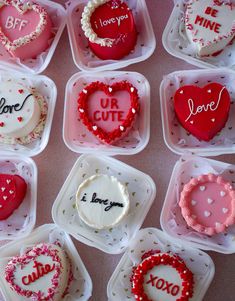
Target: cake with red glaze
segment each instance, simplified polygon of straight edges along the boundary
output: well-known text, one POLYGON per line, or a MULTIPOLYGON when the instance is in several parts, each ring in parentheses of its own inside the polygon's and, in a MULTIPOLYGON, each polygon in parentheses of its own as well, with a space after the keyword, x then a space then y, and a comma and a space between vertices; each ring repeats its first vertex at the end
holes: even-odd
POLYGON ((157 301, 161 300, 168 301, 188 301, 193 297, 194 283, 193 273, 188 268, 182 259, 177 255, 170 253, 163 253, 160 251, 149 251, 143 255, 141 263, 134 267, 131 279, 132 292, 136 301, 157 301))
POLYGON ((116 82, 110 85, 97 81, 98 82, 93 82, 86 86, 84 88, 80 93, 78 99, 78 111, 80 120, 94 136, 105 143, 112 144, 119 139, 126 135, 133 125, 140 108, 138 92, 136 88, 130 83, 126 81, 116 82))
POLYGON ((33 301, 60 301, 64 297, 71 279, 71 264, 65 251, 58 244, 46 243, 40 243, 26 249, 24 253, 11 258, 5 268, 5 281, 11 291, 12 300, 21 300, 21 299, 33 301))
POLYGON ((199 140, 209 141, 222 130, 228 120, 230 108, 230 101, 231 103, 230 95, 226 87, 218 83, 211 83, 201 88, 194 85, 181 86, 176 92, 174 96, 174 109, 178 120, 184 128, 199 140))
POLYGON ((0 42, 12 56, 22 59, 33 59, 43 52, 46 51, 49 46, 49 41, 52 37, 52 23, 49 15, 45 8, 35 2, 29 1, 23 2, 19 0, 0 0, 0 42))
POLYGON ((181 209, 181 212, 188 226, 200 233, 212 235, 226 231, 227 228, 235 223, 235 192, 230 182, 226 181, 223 177, 213 174, 209 174, 205 175, 202 175, 196 178, 192 178, 183 188, 180 197, 179 205, 181 209))
POLYGON ((124 1, 118 0, 91 0, 85 7, 82 16, 81 22, 84 33, 88 40, 90 49, 98 57, 103 60, 119 60, 128 55, 135 47, 137 40, 137 34, 134 17, 132 11, 124 1))
POLYGON ((21 176, 17 175, 4 174, 0 174, 0 220, 5 220, 12 215, 15 210, 20 206, 24 199, 27 191, 27 185, 25 181, 21 176))

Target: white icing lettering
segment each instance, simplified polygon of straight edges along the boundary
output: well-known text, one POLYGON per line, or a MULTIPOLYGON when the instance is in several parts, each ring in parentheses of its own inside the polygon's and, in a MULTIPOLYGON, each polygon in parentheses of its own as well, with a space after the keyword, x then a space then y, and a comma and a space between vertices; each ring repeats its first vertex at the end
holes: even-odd
MULTIPOLYGON (((124 21, 124 20, 129 18, 128 15, 128 14, 120 16, 114 18, 114 17, 105 20, 99 19, 99 23, 101 27, 105 27, 105 26, 117 23, 118 26, 120 26, 122 21, 124 21)), ((97 23, 95 23, 96 28, 98 28, 97 23)))
POLYGON ((13 16, 8 16, 7 20, 6 21, 5 27, 8 29, 18 29, 20 32, 28 23, 28 21, 27 20, 23 20, 18 18, 14 18, 13 16))

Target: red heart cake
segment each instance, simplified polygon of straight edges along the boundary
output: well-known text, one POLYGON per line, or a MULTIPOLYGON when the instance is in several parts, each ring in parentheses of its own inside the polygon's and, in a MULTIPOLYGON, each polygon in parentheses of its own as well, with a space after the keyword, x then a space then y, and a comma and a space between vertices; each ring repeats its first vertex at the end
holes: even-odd
POLYGON ((0 174, 0 220, 4 220, 8 218, 20 205, 24 199, 26 194, 27 186, 25 180, 21 177, 17 175, 0 174))
POLYGON ((179 121, 183 127, 193 135, 200 140, 209 141, 224 127, 227 121, 229 115, 230 105, 230 97, 229 93, 225 87, 218 83, 211 83, 202 88, 195 86, 191 85, 187 86, 183 86, 176 91, 174 98, 174 107, 176 115, 179 121))
POLYGON ((96 56, 104 60, 111 59, 118 60, 129 54, 135 47, 137 39, 137 33, 134 18, 132 12, 128 6, 124 1, 116 0, 91 0, 85 7, 82 16, 81 24, 85 35, 89 41, 89 46, 96 56))
POLYGON ((42 243, 34 246, 27 250, 23 255, 16 256, 10 259, 5 269, 5 279, 13 292, 15 293, 15 300, 21 300, 19 296, 23 296, 24 300, 45 301, 59 301, 61 300, 70 280, 70 266, 68 258, 63 249, 57 245, 48 243, 42 243))
POLYGON ((0 41, 2 44, 11 55, 18 58, 23 59, 35 58, 49 47, 49 40, 52 36, 52 24, 49 16, 46 10, 38 4, 30 1, 22 2, 19 0, 0 0, 0 41))
POLYGON ((183 301, 187 301, 192 298, 194 285, 193 274, 187 267, 182 259, 178 255, 167 253, 161 253, 161 251, 151 251, 146 253, 142 257, 142 262, 138 266, 133 269, 133 274, 131 278, 132 292, 134 295, 136 301, 183 301))
POLYGON ((79 95, 78 102, 78 110, 80 118, 84 125, 98 138, 106 143, 110 144, 125 135, 132 126, 139 111, 139 100, 137 89, 130 83, 126 81, 118 82, 111 85, 107 85, 101 82, 93 82, 84 88, 79 95))

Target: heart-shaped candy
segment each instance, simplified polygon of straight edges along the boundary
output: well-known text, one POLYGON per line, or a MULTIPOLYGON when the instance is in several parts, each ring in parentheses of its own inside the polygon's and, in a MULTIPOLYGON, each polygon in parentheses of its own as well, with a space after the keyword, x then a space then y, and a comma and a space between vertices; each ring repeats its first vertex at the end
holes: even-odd
POLYGON ((8 218, 20 205, 24 199, 26 194, 27 186, 25 180, 21 177, 17 175, 0 174, 0 220, 4 220, 8 218))
POLYGON ((235 4, 229 1, 213 0, 191 0, 186 6, 185 22, 187 35, 190 42, 196 46, 198 55, 203 56, 215 54, 221 51, 225 46, 231 42, 235 35, 235 4))
POLYGON ((48 14, 45 9, 38 4, 28 1, 24 3, 19 0, 0 0, 0 41, 2 44, 11 55, 23 59, 38 57, 36 56, 47 49, 49 45, 48 41, 51 37, 51 29, 52 25, 48 14))
POLYGON ((9 284, 11 289, 18 295, 29 298, 35 301, 43 301, 47 300, 60 301, 64 292, 65 292, 69 279, 70 265, 66 254, 62 249, 62 248, 54 244, 45 243, 41 243, 29 249, 22 255, 14 257, 10 260, 5 268, 5 279, 9 284))
POLYGON ((210 141, 225 125, 227 121, 229 113, 230 107, 230 95, 225 87, 218 83, 211 83, 202 88, 191 85, 182 87, 177 90, 174 97, 174 107, 176 115, 179 121, 184 128, 200 140, 210 141))
POLYGON ((139 110, 139 99, 137 90, 131 83, 124 81, 118 82, 111 85, 107 85, 101 82, 94 82, 84 88, 79 95, 78 102, 78 110, 80 118, 84 125, 98 138, 106 143, 110 144, 125 135, 132 126, 139 110))

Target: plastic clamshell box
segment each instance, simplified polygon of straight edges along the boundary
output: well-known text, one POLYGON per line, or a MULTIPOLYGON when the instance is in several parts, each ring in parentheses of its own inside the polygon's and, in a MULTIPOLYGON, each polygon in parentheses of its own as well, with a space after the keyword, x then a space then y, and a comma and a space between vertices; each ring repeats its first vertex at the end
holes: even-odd
POLYGON ((137 43, 133 52, 120 60, 101 60, 92 53, 88 46, 88 42, 82 30, 80 22, 82 13, 85 6, 88 2, 87 0, 76 0, 67 2, 68 18, 67 23, 70 42, 73 57, 75 65, 80 69, 84 71, 99 71, 120 69, 132 64, 146 60, 152 55, 156 47, 156 41, 145 0, 135 0, 129 1, 128 5, 133 11, 134 16, 137 28, 139 32, 137 43))
POLYGON ((6 71, 0 69, 0 87, 2 80, 7 81, 7 80, 11 81, 14 80, 21 85, 29 88, 34 87, 39 94, 43 96, 48 106, 48 110, 45 125, 41 137, 35 140, 28 144, 14 144, 0 143, 0 151, 8 151, 25 155, 30 157, 35 156, 42 152, 46 147, 48 143, 54 112, 56 102, 57 94, 57 89, 55 83, 49 78, 43 75, 35 75, 25 74, 15 71, 14 70, 14 75, 10 70, 6 71))
MULTIPOLYGON (((10 288, 7 283, 4 276, 4 269, 10 258, 14 256, 22 254, 27 248, 39 243, 48 243, 59 242, 64 250, 66 250, 67 254, 71 261, 74 277, 75 278, 72 282, 69 287, 69 294, 73 301, 87 301, 91 297, 92 291, 92 281, 72 241, 70 236, 53 224, 47 224, 37 228, 26 238, 22 239, 9 243, 4 246, 0 248, 0 283, 2 294, 3 294, 2 299, 0 298, 1 301, 16 301, 11 289, 10 288)), ((18 300, 27 300, 20 296, 18 300)))
POLYGON ((90 246, 95 247, 109 254, 118 254, 124 252, 128 245, 135 235, 141 226, 151 206, 156 194, 156 188, 152 179, 147 175, 138 170, 123 163, 113 158, 101 156, 89 155, 82 155, 78 159, 61 189, 53 205, 52 212, 52 216, 55 223, 78 240, 90 246), (94 229, 84 224, 79 217, 76 207, 76 192, 79 185, 87 178, 96 174, 105 174, 114 176, 122 183, 127 185, 130 198, 130 207, 128 215, 116 226, 112 228, 101 230, 94 229))
POLYGON ((0 44, 0 52, 1 56, 0 63, 0 67, 3 67, 7 69, 11 69, 33 74, 38 74, 42 72, 46 69, 50 62, 54 53, 58 43, 63 31, 66 24, 66 12, 63 6, 53 1, 45 0, 37 0, 36 2, 40 5, 46 9, 52 21, 53 25, 53 32, 55 35, 51 44, 46 51, 41 54, 35 59, 20 60, 19 58, 15 58, 10 55, 2 44, 0 44))
POLYGON ((27 185, 27 192, 25 197, 23 201, 19 207, 12 213, 12 215, 5 220, 0 221, 0 240, 11 240, 27 236, 31 232, 35 225, 36 219, 36 212, 37 190, 37 176, 38 174, 36 165, 33 160, 22 155, 16 154, 12 154, 0 151, 0 173, 3 174, 19 175, 26 181, 27 185))
POLYGON ((135 154, 143 150, 148 143, 150 135, 150 87, 149 83, 145 77, 139 73, 135 72, 115 71, 109 72, 91 73, 81 72, 74 75, 71 78, 68 82, 66 88, 64 110, 63 135, 64 142, 69 149, 78 153, 89 153, 95 151, 107 155, 130 155, 135 154), (132 127, 127 134, 113 144, 106 144, 101 141, 92 134, 80 120, 77 106, 78 96, 85 86, 96 81, 104 82, 106 85, 122 81, 127 81, 137 88, 139 97, 140 111, 136 118, 132 127))
POLYGON ((183 241, 189 242, 191 246, 204 250, 212 250, 220 253, 229 254, 235 253, 235 246, 234 242, 235 238, 235 225, 228 227, 226 232, 210 236, 197 232, 193 229, 187 226, 186 222, 183 217, 178 203, 180 198, 180 194, 183 188, 184 184, 188 183, 192 177, 197 177, 203 174, 214 173, 212 174, 220 175, 234 186, 235 180, 235 165, 233 165, 209 159, 188 155, 180 158, 175 165, 172 174, 162 210, 160 220, 161 226, 164 232, 165 232, 173 238, 179 238, 183 241))
POLYGON ((179 240, 173 239, 163 232, 155 228, 146 228, 140 230, 130 244, 111 277, 108 283, 107 290, 108 301, 114 301, 125 300, 136 301, 131 291, 131 285, 130 278, 132 274, 133 267, 137 265, 142 261, 141 258, 144 253, 153 250, 159 250, 164 253, 167 252, 177 253, 184 261, 187 266, 192 272, 194 275, 194 293, 190 301, 202 301, 205 294, 214 276, 215 270, 214 264, 210 256, 203 252, 192 247, 188 244, 179 240))
POLYGON ((223 68, 219 69, 190 70, 176 71, 165 76, 160 86, 160 97, 162 121, 163 132, 164 140, 169 149, 175 153, 181 155, 188 153, 204 156, 215 156, 225 154, 235 153, 235 119, 233 118, 235 111, 235 90, 234 86, 235 76, 235 72, 231 70, 223 68), (193 85, 203 87, 211 82, 215 82, 225 86, 229 92, 231 99, 230 111, 228 119, 225 126, 214 138, 207 142, 199 140, 184 129, 181 125, 176 117, 173 99, 176 91, 181 87, 188 85, 193 85))
POLYGON ((174 0, 175 5, 172 12, 170 16, 167 24, 163 33, 162 40, 163 45, 167 52, 174 56, 184 60, 188 63, 196 66, 200 68, 210 68, 227 67, 235 70, 235 53, 234 51, 235 47, 235 43, 226 46, 221 53, 215 56, 210 56, 200 57, 195 54, 193 48, 190 44, 185 32, 185 26, 182 21, 184 16, 186 0, 174 0))

